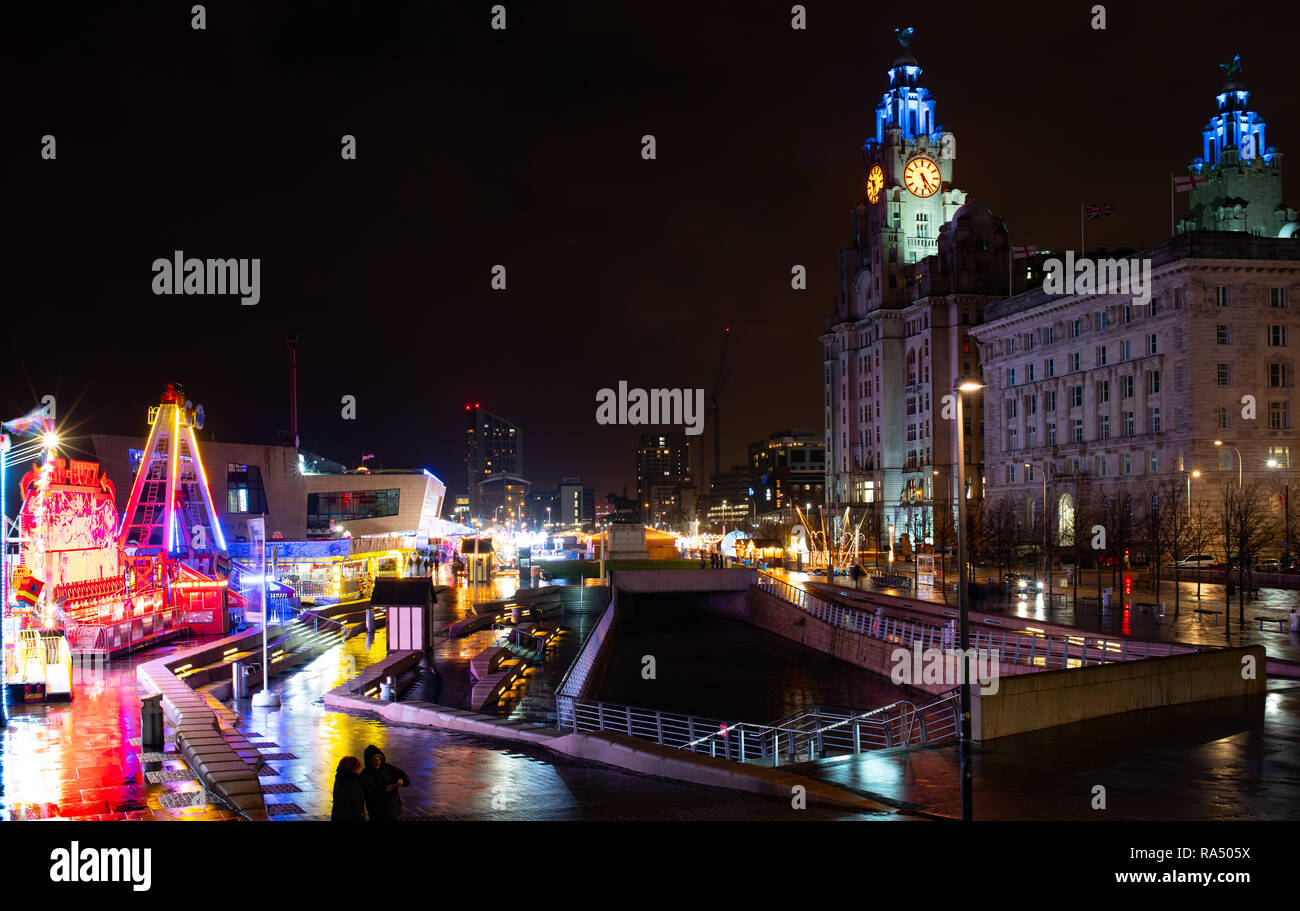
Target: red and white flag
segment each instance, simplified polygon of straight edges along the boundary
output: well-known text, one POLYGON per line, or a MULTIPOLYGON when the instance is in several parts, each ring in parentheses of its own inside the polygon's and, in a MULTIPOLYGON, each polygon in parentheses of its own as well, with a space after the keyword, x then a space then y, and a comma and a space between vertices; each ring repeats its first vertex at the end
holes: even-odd
POLYGON ((1084 210, 1085 217, 1090 220, 1107 216, 1113 215, 1115 211, 1112 205, 1108 203, 1085 205, 1084 210))
POLYGON ((1037 246, 1024 245, 1020 246, 1012 246, 1011 251, 1014 259, 1021 259, 1036 254, 1038 250, 1037 246))
POLYGON ((1186 192, 1192 189, 1201 187, 1205 185, 1208 180, 1204 177, 1193 175, 1173 178, 1174 188, 1176 192, 1186 192))

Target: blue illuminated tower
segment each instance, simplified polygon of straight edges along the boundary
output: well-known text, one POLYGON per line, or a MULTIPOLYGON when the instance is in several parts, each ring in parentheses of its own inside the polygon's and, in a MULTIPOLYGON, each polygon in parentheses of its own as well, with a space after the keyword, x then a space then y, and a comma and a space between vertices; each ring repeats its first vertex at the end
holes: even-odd
POLYGON ((1216 97, 1217 110, 1203 129, 1201 155, 1191 161, 1188 175, 1204 178, 1205 184, 1191 189, 1189 216, 1178 223, 1178 234, 1193 230, 1240 231, 1262 236, 1290 236, 1295 229, 1296 211, 1282 203, 1282 154, 1266 143, 1265 120, 1250 107, 1250 92, 1244 87, 1239 57, 1224 66, 1226 78, 1216 97))

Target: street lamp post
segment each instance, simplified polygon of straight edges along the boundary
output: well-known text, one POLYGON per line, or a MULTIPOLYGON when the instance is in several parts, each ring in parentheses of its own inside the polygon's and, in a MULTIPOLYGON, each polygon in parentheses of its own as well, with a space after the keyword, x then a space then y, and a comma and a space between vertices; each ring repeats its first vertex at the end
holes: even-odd
MULTIPOLYGON (((1236 453, 1239 472, 1239 492, 1242 487, 1243 468, 1241 454, 1237 447, 1233 446, 1228 446, 1236 453)), ((1217 439, 1213 441, 1215 446, 1217 447, 1225 445, 1224 441, 1217 439)))
POLYGON ((972 714, 969 659, 969 600, 967 588, 967 552, 968 544, 966 532, 967 512, 965 481, 963 393, 976 391, 983 388, 981 384, 960 380, 954 387, 956 404, 955 462, 957 466, 958 540, 959 575, 958 582, 959 620, 959 645, 962 669, 960 684, 961 724, 960 759, 962 817, 967 823, 973 819, 973 786, 970 749, 972 730, 972 714))
MULTIPOLYGON (((1043 532, 1043 542, 1044 578, 1050 582, 1051 571, 1048 565, 1048 511, 1047 488, 1047 463, 1044 462, 1042 468, 1042 496, 1043 510, 1042 514, 1043 532)), ((1027 461, 1023 464, 1028 469, 1033 467, 1031 462, 1027 461)), ((1048 601, 1050 605, 1051 600, 1049 587, 1048 601)))
MULTIPOLYGON (((1289 553, 1290 538, 1289 491, 1289 477, 1284 482, 1283 504, 1284 514, 1284 521, 1283 562, 1284 567, 1289 567, 1290 562, 1289 553)), ((1284 467, 1275 459, 1270 459, 1267 463, 1269 468, 1274 469, 1284 467)))

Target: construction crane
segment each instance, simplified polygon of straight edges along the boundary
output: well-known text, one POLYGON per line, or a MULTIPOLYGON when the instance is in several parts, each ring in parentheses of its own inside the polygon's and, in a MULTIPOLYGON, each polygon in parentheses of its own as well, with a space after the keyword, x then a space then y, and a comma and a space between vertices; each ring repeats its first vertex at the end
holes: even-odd
POLYGON ((708 406, 708 419, 712 421, 714 437, 713 451, 714 459, 714 473, 719 473, 721 469, 720 452, 720 420, 718 400, 723 386, 730 377, 732 371, 726 367, 726 357, 732 329, 728 325, 724 330, 724 335, 721 353, 715 382, 708 406))

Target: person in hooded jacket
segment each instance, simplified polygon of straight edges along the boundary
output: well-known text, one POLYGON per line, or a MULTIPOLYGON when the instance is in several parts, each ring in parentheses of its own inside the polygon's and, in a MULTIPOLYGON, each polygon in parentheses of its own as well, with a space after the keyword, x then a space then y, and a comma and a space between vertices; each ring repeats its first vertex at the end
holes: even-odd
POLYGON ((364 769, 359 777, 364 791, 366 809, 371 822, 399 820, 401 813, 401 802, 399 789, 410 785, 409 776, 399 768, 387 762, 384 752, 374 745, 369 745, 364 752, 364 769))
POLYGON ((362 762, 354 756, 346 756, 340 762, 337 768, 333 792, 333 806, 330 821, 365 821, 364 793, 360 777, 362 762))

